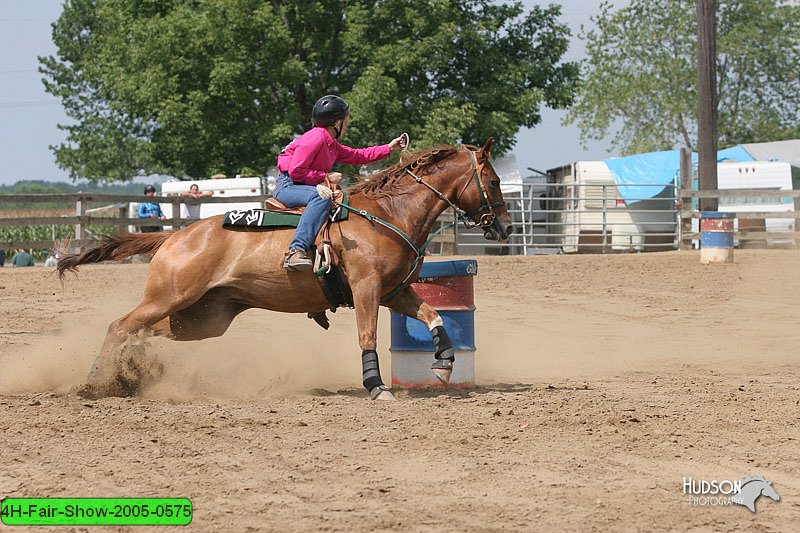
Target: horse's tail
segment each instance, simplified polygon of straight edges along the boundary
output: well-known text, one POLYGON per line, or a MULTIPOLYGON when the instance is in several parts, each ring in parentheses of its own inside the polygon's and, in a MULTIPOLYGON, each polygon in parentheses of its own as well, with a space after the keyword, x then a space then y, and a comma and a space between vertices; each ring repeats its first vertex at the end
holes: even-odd
POLYGON ((61 255, 57 265, 58 274, 62 279, 67 271, 76 272, 78 266, 83 264, 96 263, 108 260, 120 260, 138 254, 155 252, 174 232, 154 232, 141 234, 123 233, 116 236, 104 237, 98 246, 83 253, 75 254, 68 253, 61 255))

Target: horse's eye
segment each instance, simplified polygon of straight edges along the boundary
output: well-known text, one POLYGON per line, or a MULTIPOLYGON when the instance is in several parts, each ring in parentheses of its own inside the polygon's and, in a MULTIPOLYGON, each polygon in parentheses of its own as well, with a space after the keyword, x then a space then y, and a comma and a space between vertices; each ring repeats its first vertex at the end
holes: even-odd
POLYGON ((500 184, 500 179, 498 178, 496 179, 492 179, 490 183, 493 187, 498 187, 500 184))

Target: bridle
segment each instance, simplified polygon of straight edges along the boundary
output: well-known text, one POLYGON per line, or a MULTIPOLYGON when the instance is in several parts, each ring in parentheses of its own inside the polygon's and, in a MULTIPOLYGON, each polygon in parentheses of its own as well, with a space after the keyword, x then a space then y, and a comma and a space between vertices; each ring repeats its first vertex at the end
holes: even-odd
MULTIPOLYGON (((425 186, 429 189, 440 199, 453 208, 458 219, 468 228, 480 227, 487 228, 494 224, 496 217, 494 209, 504 205, 503 201, 491 203, 481 177, 482 171, 488 162, 488 157, 483 163, 479 163, 475 154, 477 148, 465 144, 464 148, 468 151, 470 159, 472 176, 478 188, 481 203, 480 207, 468 213, 458 207, 457 203, 472 181, 467 179, 464 186, 456 196, 455 203, 440 191, 418 176, 409 168, 413 163, 403 168, 416 182, 425 186), (479 213, 483 213, 476 224, 470 217, 479 213)), ((371 223, 376 223, 392 231, 402 238, 414 252, 416 256, 410 270, 406 276, 397 286, 380 300, 384 302, 391 300, 405 287, 424 258, 424 252, 436 236, 455 225, 455 222, 444 225, 430 236, 422 246, 418 247, 406 233, 389 222, 373 215, 364 210, 356 209, 346 204, 334 201, 334 205, 339 209, 344 209, 363 217, 371 223)))
POLYGON ((504 205, 504 202, 491 202, 488 196, 487 189, 482 181, 482 171, 488 162, 488 158, 482 163, 478 162, 475 153, 477 146, 474 151, 471 147, 465 146, 470 158, 472 176, 477 186, 481 205, 473 211, 466 212, 457 205, 460 199, 472 181, 467 180, 464 186, 456 196, 455 202, 451 201, 447 196, 411 171, 407 166, 405 170, 416 182, 425 186, 433 192, 439 198, 444 201, 453 209, 457 217, 468 229, 476 227, 486 228, 494 224, 496 217, 494 209, 504 205), (483 213, 477 223, 473 221, 471 217, 479 213, 483 213))

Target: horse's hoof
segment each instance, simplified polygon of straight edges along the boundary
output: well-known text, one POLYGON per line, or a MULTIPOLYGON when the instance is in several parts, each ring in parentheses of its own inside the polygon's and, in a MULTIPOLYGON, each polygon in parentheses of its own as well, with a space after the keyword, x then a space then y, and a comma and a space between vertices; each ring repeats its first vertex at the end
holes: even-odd
POLYGON ((390 388, 384 385, 380 385, 372 389, 370 396, 371 400, 392 401, 396 400, 396 398, 392 392, 390 388))
POLYGON ((96 400, 102 398, 103 396, 97 389, 96 387, 90 384, 83 384, 75 393, 80 397, 84 399, 91 400, 96 400))
POLYGON ((445 385, 449 385, 450 378, 453 370, 445 369, 432 369, 432 371, 436 377, 441 383, 445 385))
POLYGON ((438 380, 446 386, 448 385, 452 374, 454 361, 447 359, 439 359, 432 365, 431 369, 438 380))

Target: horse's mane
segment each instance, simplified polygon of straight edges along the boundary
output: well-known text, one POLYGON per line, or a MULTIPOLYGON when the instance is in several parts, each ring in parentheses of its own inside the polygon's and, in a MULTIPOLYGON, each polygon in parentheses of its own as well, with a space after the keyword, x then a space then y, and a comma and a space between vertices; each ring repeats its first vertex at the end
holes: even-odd
POLYGON ((427 167, 444 159, 458 152, 458 148, 451 145, 441 145, 415 152, 404 156, 401 161, 387 168, 380 172, 362 179, 349 189, 350 194, 362 193, 368 198, 374 199, 384 197, 395 196, 404 192, 405 187, 400 187, 400 179, 408 175, 405 169, 424 173, 427 167))

